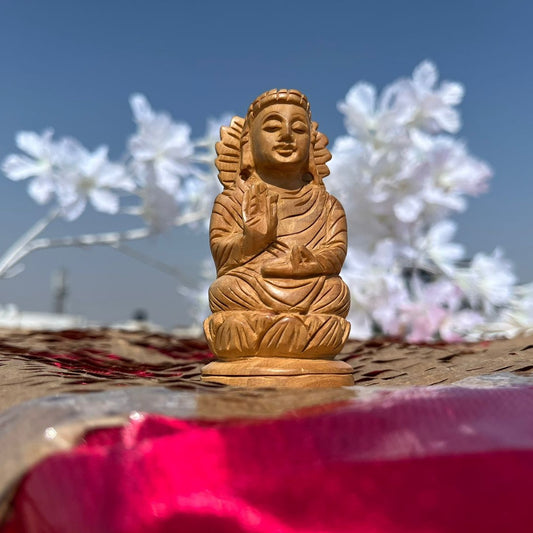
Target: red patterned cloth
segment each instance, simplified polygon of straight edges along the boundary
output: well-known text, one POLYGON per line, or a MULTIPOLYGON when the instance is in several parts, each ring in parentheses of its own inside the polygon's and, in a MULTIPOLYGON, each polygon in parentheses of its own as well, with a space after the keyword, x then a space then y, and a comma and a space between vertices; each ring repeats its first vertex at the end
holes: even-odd
POLYGON ((190 422, 150 414, 121 428, 92 431, 75 450, 46 458, 26 476, 14 500, 12 516, 1 533, 153 533, 157 532, 240 533, 330 533, 533 532, 531 497, 533 493, 533 386, 489 389, 445 388, 408 389, 388 393, 367 401, 353 401, 299 412, 270 421, 190 422))

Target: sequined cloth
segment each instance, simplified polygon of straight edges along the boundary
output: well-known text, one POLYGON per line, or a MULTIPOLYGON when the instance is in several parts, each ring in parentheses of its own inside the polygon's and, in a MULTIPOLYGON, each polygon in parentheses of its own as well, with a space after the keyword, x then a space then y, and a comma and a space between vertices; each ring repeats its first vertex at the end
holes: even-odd
POLYGON ((348 344, 342 357, 355 368, 356 387, 312 391, 240 390, 200 382, 200 367, 211 358, 204 342, 159 334, 119 332, 106 330, 58 332, 0 331, 0 449, 2 453, 0 492, 4 522, 0 533, 213 531, 309 533, 324 532, 395 532, 530 531, 529 496, 533 488, 533 337, 471 345, 412 346, 387 340, 348 344))

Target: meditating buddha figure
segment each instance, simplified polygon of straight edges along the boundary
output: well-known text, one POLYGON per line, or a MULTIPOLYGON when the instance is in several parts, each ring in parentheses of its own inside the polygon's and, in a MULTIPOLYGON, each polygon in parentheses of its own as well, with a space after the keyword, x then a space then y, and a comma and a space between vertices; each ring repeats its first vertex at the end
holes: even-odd
MULTIPOLYGON (((218 276, 208 292, 212 314, 203 325, 209 344, 220 362, 238 360, 245 366, 244 375, 253 375, 250 365, 260 369, 261 375, 274 358, 285 358, 285 365, 301 365, 302 360, 331 360, 341 349, 349 333, 349 323, 345 320, 350 304, 349 291, 339 275, 346 254, 347 236, 345 213, 339 202, 325 190, 323 179, 329 172, 325 163, 332 157, 327 149, 327 138, 317 130, 317 124, 312 122, 308 99, 297 90, 271 90, 259 96, 250 106, 245 119, 234 117, 230 126, 221 129, 221 140, 217 145, 217 167, 224 190, 216 199, 211 217, 210 244, 218 276)), ((230 367, 214 363, 219 373, 230 367)), ((341 374, 352 370, 345 368, 341 374)))

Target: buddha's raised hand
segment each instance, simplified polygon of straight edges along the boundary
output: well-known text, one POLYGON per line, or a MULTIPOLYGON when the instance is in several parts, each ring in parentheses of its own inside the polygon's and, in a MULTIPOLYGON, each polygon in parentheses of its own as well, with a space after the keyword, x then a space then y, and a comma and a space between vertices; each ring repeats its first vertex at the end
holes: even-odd
POLYGON ((276 239, 278 222, 277 209, 278 195, 269 193, 268 189, 263 183, 251 185, 244 194, 242 208, 244 226, 243 231, 243 253, 246 255, 254 255, 264 250, 276 239))

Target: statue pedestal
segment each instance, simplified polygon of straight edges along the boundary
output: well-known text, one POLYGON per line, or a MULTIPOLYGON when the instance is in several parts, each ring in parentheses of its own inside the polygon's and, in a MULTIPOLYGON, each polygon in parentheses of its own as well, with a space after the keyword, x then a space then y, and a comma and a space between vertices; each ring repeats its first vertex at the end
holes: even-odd
POLYGON ((267 387, 280 388, 327 388, 354 385, 353 368, 345 362, 334 360, 315 360, 284 357, 248 357, 231 361, 214 361, 203 367, 202 376, 203 381, 220 383, 233 386, 255 388, 267 387))

